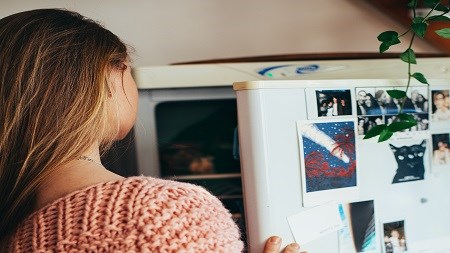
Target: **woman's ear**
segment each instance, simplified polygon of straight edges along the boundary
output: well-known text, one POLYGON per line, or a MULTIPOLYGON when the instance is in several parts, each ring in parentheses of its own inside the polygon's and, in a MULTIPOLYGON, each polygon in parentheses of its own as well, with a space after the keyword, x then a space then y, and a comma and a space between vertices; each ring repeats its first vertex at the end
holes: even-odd
POLYGON ((123 72, 120 70, 113 68, 112 68, 108 76, 107 83, 108 94, 108 98, 112 98, 114 94, 116 94, 117 91, 121 89, 123 82, 123 72))

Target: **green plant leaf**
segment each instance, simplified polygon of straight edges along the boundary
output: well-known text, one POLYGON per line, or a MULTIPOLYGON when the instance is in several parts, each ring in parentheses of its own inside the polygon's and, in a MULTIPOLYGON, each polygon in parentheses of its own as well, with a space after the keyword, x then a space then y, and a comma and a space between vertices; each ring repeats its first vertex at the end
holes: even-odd
POLYGON ((416 17, 412 19, 412 23, 423 23, 425 19, 422 17, 416 17))
POLYGON ((390 48, 390 44, 389 44, 385 42, 384 42, 380 44, 379 51, 380 53, 384 53, 386 51, 390 48))
POLYGON ((407 63, 416 64, 416 59, 414 51, 410 48, 407 49, 407 50, 400 55, 400 59, 405 62, 407 63))
POLYGON ((429 8, 431 8, 437 11, 440 11, 445 12, 449 10, 449 8, 444 5, 440 4, 440 0, 424 0, 424 5, 429 8))
POLYGON ((436 30, 435 33, 444 38, 448 38, 446 39, 450 38, 450 28, 442 28, 444 29, 436 30))
POLYGON ((380 42, 388 42, 395 41, 395 37, 398 41, 398 33, 394 31, 385 31, 378 35, 377 38, 380 42))
POLYGON ((417 5, 417 0, 410 0, 407 5, 409 8, 415 8, 417 5))
POLYGON ((386 128, 382 130, 379 137, 378 142, 382 142, 388 140, 393 134, 394 133, 390 131, 389 128, 386 128))
POLYGON ((401 113, 402 114, 398 114, 398 116, 400 120, 414 123, 417 123, 416 119, 411 114, 401 113))
POLYGON ((438 4, 441 1, 439 0, 424 0, 424 5, 429 8, 434 8, 434 6, 438 4))
POLYGON ((379 135, 383 130, 387 128, 387 125, 383 124, 381 125, 377 125, 370 129, 365 135, 363 139, 368 139, 379 135))
POLYGON ((427 19, 430 21, 450 21, 450 18, 446 16, 438 15, 433 15, 435 16, 431 16, 427 19))
POLYGON ((380 53, 382 53, 388 50, 392 45, 399 44, 400 42, 400 40, 398 38, 398 33, 394 31, 385 31, 378 35, 377 38, 381 42, 379 49, 380 53))
POLYGON ((387 93, 393 98, 401 99, 405 97, 406 97, 406 92, 402 90, 387 90, 387 93))
POLYGON ((389 125, 388 128, 391 132, 398 132, 403 130, 408 129, 412 127, 417 125, 417 122, 403 121, 397 121, 399 122, 394 122, 389 125))
POLYGON ((415 18, 414 18, 411 25, 412 29, 416 35, 420 37, 420 38, 424 38, 425 34, 425 33, 427 29, 428 24, 424 22, 424 18, 422 17, 417 17, 415 18))
POLYGON ((441 4, 438 4, 435 8, 436 11, 447 12, 448 12, 449 8, 448 8, 445 6, 441 4))
POLYGON ((418 72, 417 72, 413 74, 412 73, 412 77, 413 77, 420 82, 426 84, 430 84, 427 81, 427 80, 423 74, 418 72))

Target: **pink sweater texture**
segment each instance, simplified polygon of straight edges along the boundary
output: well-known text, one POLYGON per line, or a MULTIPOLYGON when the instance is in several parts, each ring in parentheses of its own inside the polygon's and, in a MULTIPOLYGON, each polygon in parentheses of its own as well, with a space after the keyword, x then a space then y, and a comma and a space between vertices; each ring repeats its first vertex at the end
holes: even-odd
POLYGON ((32 214, 22 222, 7 243, 8 247, 7 252, 190 252, 241 252, 243 247, 238 228, 231 218, 230 213, 225 209, 220 201, 202 188, 194 185, 146 177, 132 177, 123 180, 104 183, 96 185, 77 191, 57 200, 32 214))

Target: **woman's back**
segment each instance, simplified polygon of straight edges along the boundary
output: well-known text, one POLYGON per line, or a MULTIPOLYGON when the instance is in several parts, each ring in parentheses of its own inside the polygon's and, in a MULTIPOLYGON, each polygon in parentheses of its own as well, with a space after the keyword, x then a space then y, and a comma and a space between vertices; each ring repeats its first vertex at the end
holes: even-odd
POLYGON ((2 244, 8 245, 8 252, 171 252, 241 252, 243 247, 237 227, 233 222, 230 214, 219 201, 202 188, 192 185, 146 177, 133 177, 125 179, 98 184, 72 193, 53 202, 33 213, 20 224, 16 232, 2 244))

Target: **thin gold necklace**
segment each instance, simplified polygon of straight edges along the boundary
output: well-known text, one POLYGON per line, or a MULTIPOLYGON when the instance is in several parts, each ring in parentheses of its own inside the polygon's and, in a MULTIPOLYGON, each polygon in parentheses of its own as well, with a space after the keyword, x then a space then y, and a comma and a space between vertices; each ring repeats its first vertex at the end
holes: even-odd
POLYGON ((102 162, 97 162, 97 161, 87 156, 83 155, 79 157, 78 160, 83 160, 97 164, 101 166, 102 166, 104 165, 100 163, 102 162))

